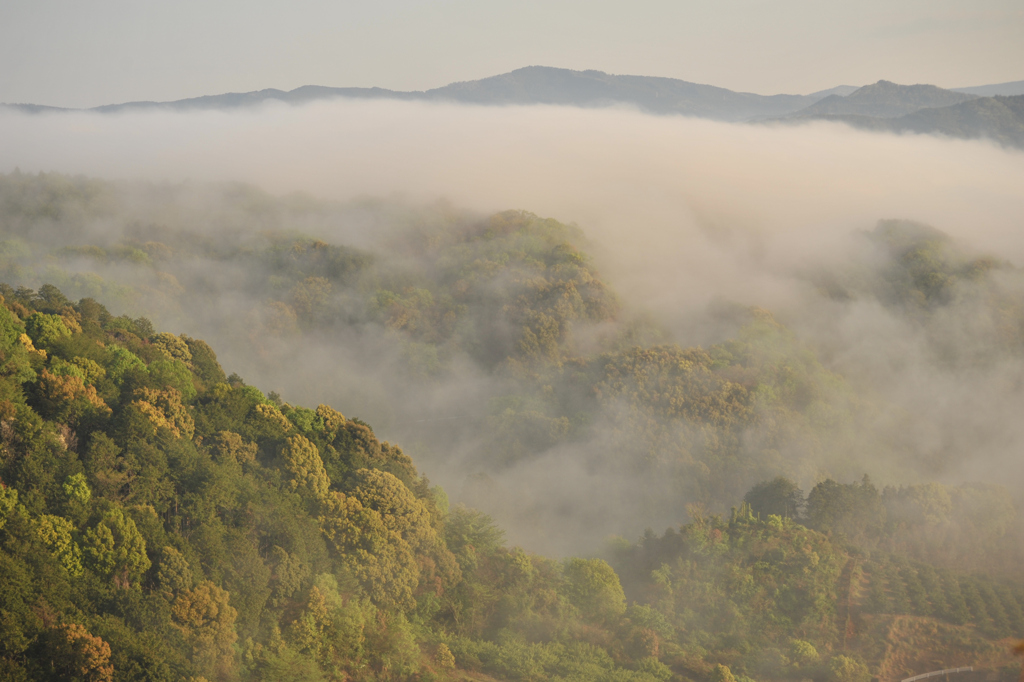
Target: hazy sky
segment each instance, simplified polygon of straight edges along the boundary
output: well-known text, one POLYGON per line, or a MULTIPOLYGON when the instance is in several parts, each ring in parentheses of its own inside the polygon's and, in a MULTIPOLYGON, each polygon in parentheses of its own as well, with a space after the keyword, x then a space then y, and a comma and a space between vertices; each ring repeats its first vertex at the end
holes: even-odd
POLYGON ((677 78, 766 94, 781 92, 805 93, 842 84, 860 85, 883 78, 903 83, 927 82, 954 87, 1024 79, 1024 1, 1015 0, 636 0, 627 3, 602 0, 392 0, 373 2, 334 0, 241 0, 156 2, 145 0, 1 0, 0 9, 0 101, 82 106, 143 99, 167 100, 199 95, 270 88, 290 89, 305 84, 421 89, 488 76, 533 64, 677 78))

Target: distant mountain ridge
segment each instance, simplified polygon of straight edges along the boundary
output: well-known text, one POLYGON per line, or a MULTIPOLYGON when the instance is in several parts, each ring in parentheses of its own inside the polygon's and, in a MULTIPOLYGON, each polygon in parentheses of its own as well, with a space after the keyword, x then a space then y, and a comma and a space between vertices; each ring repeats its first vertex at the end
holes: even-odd
MULTIPOLYGON (((459 82, 424 91, 398 91, 381 88, 303 86, 290 91, 267 89, 243 93, 226 93, 165 102, 140 101, 100 106, 85 110, 102 113, 144 110, 183 111, 232 109, 256 106, 272 100, 293 104, 340 98, 446 102, 483 105, 558 105, 591 108, 628 105, 653 114, 674 114, 729 122, 780 121, 795 123, 817 120, 832 120, 875 131, 932 133, 967 138, 989 137, 1009 146, 1024 147, 1024 122, 1018 100, 1024 93, 1024 81, 946 90, 933 85, 900 85, 884 80, 862 87, 842 85, 806 95, 761 95, 669 78, 610 74, 593 70, 580 71, 542 66, 529 66, 507 73, 472 81, 459 82)), ((0 107, 33 114, 76 110, 32 104, 0 104, 0 107)))
MULTIPOLYGON (((764 95, 736 92, 715 86, 698 84, 671 78, 614 75, 592 70, 580 71, 540 66, 530 66, 507 73, 478 80, 454 83, 426 91, 397 91, 378 88, 340 88, 320 86, 304 86, 291 91, 268 89, 244 93, 229 93, 165 102, 140 101, 100 106, 88 110, 106 114, 128 110, 174 110, 219 109, 252 106, 273 100, 296 104, 323 99, 340 98, 444 101, 489 105, 528 104, 544 104, 593 107, 633 105, 651 113, 688 115, 727 121, 738 121, 756 118, 782 116, 807 106, 829 94, 832 90, 810 95, 764 95)), ((64 110, 60 108, 28 104, 5 105, 29 113, 64 110)))

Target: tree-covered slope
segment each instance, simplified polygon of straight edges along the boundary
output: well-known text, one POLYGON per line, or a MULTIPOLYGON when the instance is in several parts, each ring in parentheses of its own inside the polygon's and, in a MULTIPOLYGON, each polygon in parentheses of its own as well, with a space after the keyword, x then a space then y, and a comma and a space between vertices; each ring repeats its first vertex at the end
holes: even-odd
POLYGON ((453 679, 472 668, 529 678, 656 680, 667 674, 662 664, 618 652, 611 645, 625 605, 616 575, 600 560, 574 560, 561 564, 501 547, 501 533, 483 515, 461 508, 450 510, 442 490, 430 487, 400 448, 378 440, 369 426, 322 404, 314 410, 282 403, 222 371, 213 350, 199 339, 156 332, 145 318, 114 317, 91 298, 71 303, 53 286, 34 291, 5 289, 0 314, 3 365, 0 434, 0 661, 4 679, 299 679, 453 679))

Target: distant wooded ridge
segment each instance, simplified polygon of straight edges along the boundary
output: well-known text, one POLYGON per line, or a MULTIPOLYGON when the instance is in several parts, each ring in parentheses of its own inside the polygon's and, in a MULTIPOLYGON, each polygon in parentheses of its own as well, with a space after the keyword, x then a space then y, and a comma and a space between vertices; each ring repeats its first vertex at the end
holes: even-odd
MULTIPOLYGON (((540 104, 586 107, 633 106, 652 114, 671 114, 733 122, 831 120, 876 131, 929 133, 964 138, 988 137, 1006 145, 1024 147, 1024 81, 946 90, 933 85, 899 85, 885 80, 861 87, 843 85, 806 95, 761 95, 669 78, 610 74, 594 70, 580 71, 540 66, 532 66, 484 79, 455 83, 425 91, 397 91, 380 88, 354 88, 307 85, 288 91, 268 89, 243 93, 226 93, 165 102, 140 101, 99 106, 86 110, 103 113, 144 110, 190 111, 231 109, 254 106, 273 100, 294 104, 339 98, 453 102, 483 105, 519 105, 540 104)), ((31 113, 79 110, 32 104, 9 104, 5 107, 31 113)))

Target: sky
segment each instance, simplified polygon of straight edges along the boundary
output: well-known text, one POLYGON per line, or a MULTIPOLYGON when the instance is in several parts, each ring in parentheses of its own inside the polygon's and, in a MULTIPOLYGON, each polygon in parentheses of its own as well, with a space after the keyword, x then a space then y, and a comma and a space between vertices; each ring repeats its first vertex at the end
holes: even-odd
POLYGON ((332 0, 181 0, 171 3, 140 0, 2 0, 0 10, 0 102, 85 107, 135 100, 171 100, 201 95, 275 88, 287 90, 308 84, 418 90, 490 76, 531 65, 669 77, 762 94, 808 93, 842 84, 861 85, 884 79, 902 83, 931 83, 949 88, 1024 80, 1024 1, 1008 0, 636 0, 627 3, 604 0, 385 0, 374 3, 332 0))

